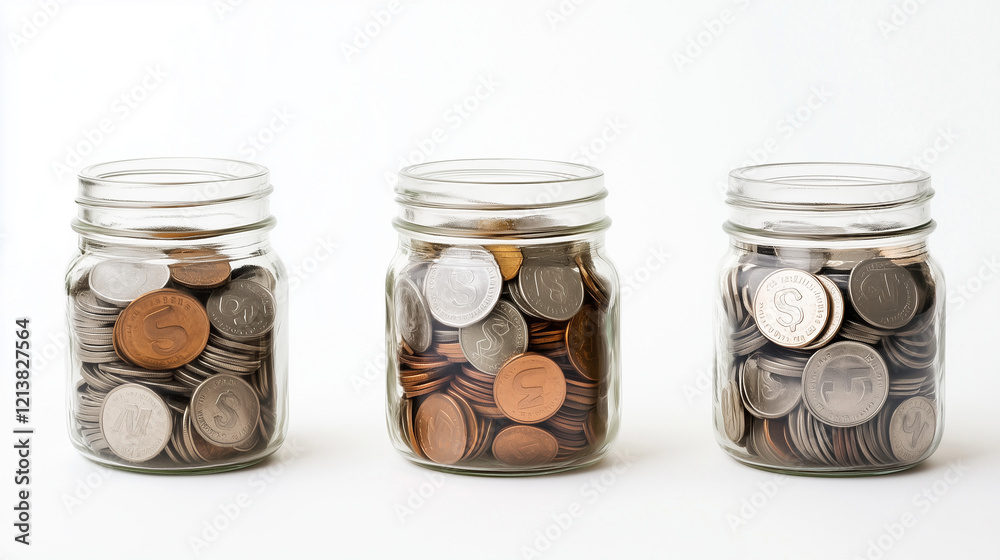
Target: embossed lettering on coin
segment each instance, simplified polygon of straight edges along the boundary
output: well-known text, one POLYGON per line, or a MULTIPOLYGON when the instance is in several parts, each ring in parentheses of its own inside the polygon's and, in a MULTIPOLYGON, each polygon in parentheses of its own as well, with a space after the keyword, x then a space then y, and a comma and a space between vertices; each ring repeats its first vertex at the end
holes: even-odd
POLYGON ((426 299, 433 317, 446 325, 454 327, 464 327, 481 320, 493 309, 499 299, 502 286, 502 281, 499 266, 490 252, 480 248, 470 248, 450 247, 442 251, 440 259, 429 267, 424 283, 426 299))
POLYGON ((461 349, 472 365, 481 371, 495 375, 507 360, 525 352, 528 346, 528 327, 523 317, 511 303, 500 300, 487 317, 472 325, 461 328, 459 333, 461 349))
POLYGON ((764 336, 780 345, 795 348, 806 346, 819 337, 827 323, 829 316, 829 306, 828 295, 824 287, 812 274, 796 269, 778 269, 765 278, 754 297, 754 315, 758 328, 764 336))
POLYGON ((850 427, 865 423, 880 411, 888 396, 888 370, 885 362, 875 349, 862 343, 851 341, 842 341, 830 345, 816 352, 807 363, 802 379, 804 400, 810 412, 825 424, 836 427, 850 427))
POLYGON ((200 302, 191 295, 172 289, 161 289, 142 295, 123 310, 114 327, 114 348, 120 357, 131 363, 148 369, 159 370, 174 369, 190 362, 201 353, 207 343, 209 332, 208 317, 200 302))
POLYGON ((155 457, 163 450, 170 438, 173 426, 170 412, 163 399, 150 389, 137 384, 123 384, 112 389, 105 397, 100 410, 100 429, 111 450, 120 458, 135 463, 145 462, 155 457))
POLYGON ((570 320, 579 310, 584 300, 584 288, 579 269, 575 266, 550 263, 543 260, 532 259, 522 266, 517 279, 519 291, 525 303, 537 316, 556 321, 570 320))
POLYGON ((551 418, 565 402, 567 390, 565 377, 559 366, 549 358, 535 354, 526 354, 509 360, 499 371, 494 382, 494 395, 497 406, 508 418, 526 424, 534 424, 551 418))
POLYGON ((901 328, 912 320, 920 306, 917 285, 911 273, 906 269, 885 258, 874 258, 862 262, 855 266, 851 273, 849 283, 849 293, 853 306, 861 317, 874 326, 889 329, 901 328))
POLYGON ((191 398, 192 421, 196 431, 210 443, 222 447, 233 447, 245 442, 255 435, 260 417, 260 406, 258 397, 250 385, 238 377, 227 374, 216 374, 206 379, 194 392, 191 398))
POLYGON ((509 465, 516 466, 534 466, 543 465, 554 460, 557 454, 559 447, 557 440, 548 432, 537 427, 529 426, 513 425, 504 429, 497 434, 493 442, 492 449, 494 456, 499 460, 509 465))
POLYGON ((274 299, 270 291, 258 283, 247 280, 236 280, 213 292, 208 300, 207 311, 211 324, 225 336, 239 340, 258 338, 270 331, 274 324, 275 316, 274 299))
POLYGON ((892 415, 889 425, 889 438, 893 454, 899 461, 912 462, 921 458, 929 449, 934 439, 937 423, 935 406, 930 400, 924 397, 917 396, 907 399, 897 406, 892 415))
POLYGON ((448 395, 441 393, 434 393, 427 397, 417 410, 415 417, 416 435, 421 449, 428 459, 440 464, 454 464, 464 456, 468 440, 467 422, 458 404, 448 395))

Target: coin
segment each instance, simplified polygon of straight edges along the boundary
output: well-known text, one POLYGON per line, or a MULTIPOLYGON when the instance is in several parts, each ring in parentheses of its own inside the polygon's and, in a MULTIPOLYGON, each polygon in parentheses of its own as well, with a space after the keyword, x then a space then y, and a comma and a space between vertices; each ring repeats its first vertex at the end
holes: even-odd
POLYGON ((528 325, 517 309, 509 302, 500 300, 491 312, 482 320, 472 325, 460 328, 459 335, 460 344, 463 354, 471 364, 481 371, 495 375, 506 361, 526 351, 528 347, 528 325))
POLYGON ((765 337, 780 345, 793 348, 806 346, 820 336, 829 318, 829 297, 823 285, 811 274, 801 270, 785 268, 777 270, 765 278, 754 297, 754 317, 758 328, 765 337))
POLYGON ((494 245, 484 247, 491 252, 498 263, 503 281, 511 280, 516 277, 523 261, 523 255, 519 248, 509 245, 494 245))
POLYGON ((929 449, 934 439, 937 423, 935 406, 930 400, 924 397, 917 396, 907 399, 898 405, 893 412, 889 424, 889 439, 892 452, 896 459, 903 462, 914 462, 921 458, 929 449))
POLYGON ((740 442, 745 435, 746 425, 744 409, 740 395, 740 391, 735 380, 732 380, 722 388, 720 405, 725 433, 730 440, 734 442, 740 442))
POLYGON ((803 347, 806 350, 813 350, 821 347, 832 341, 839 331, 844 318, 846 309, 844 299, 839 287, 830 279, 822 275, 815 276, 825 288, 829 299, 831 312, 826 327, 818 338, 810 345, 803 347))
POLYGON ((172 429, 171 413, 161 397, 148 388, 134 384, 124 384, 116 387, 106 394, 100 409, 100 429, 104 439, 112 452, 120 458, 133 463, 142 463, 154 458, 164 449, 170 437, 172 429))
POLYGON ((462 411, 453 397, 442 393, 434 393, 427 397, 418 408, 415 415, 416 436, 421 450, 433 462, 446 465, 457 463, 464 456, 468 440, 467 424, 462 411))
POLYGON ((502 282, 500 269, 492 254, 482 248, 471 248, 449 247, 441 252, 440 258, 428 268, 424 282, 424 291, 432 316, 443 324, 453 327, 464 327, 480 321, 493 309, 500 297, 502 282))
POLYGON ((554 460, 559 448, 557 441, 550 433, 542 429, 532 426, 512 425, 498 432, 493 442, 492 451, 495 457, 502 462, 514 466, 537 466, 546 464, 554 460))
POLYGON ((596 307, 588 304, 583 306, 580 311, 568 322, 565 338, 565 342, 570 363, 583 376, 592 380, 598 380, 602 371, 606 368, 605 364, 608 359, 606 342, 602 336, 603 332, 602 326, 605 322, 604 314, 596 307))
POLYGON ((191 295, 172 289, 159 289, 141 295, 125 308, 114 325, 114 348, 121 358, 135 365, 149 369, 158 370, 172 369, 188 363, 200 354, 207 342, 209 331, 208 317, 200 302, 191 295))
POLYGON ((871 419, 880 411, 888 396, 888 373, 886 363, 873 347, 853 341, 842 341, 830 345, 816 352, 807 364, 802 379, 802 388, 804 400, 811 413, 824 423, 836 427, 847 427, 859 425, 871 419))
POLYGON ((430 345, 432 338, 432 332, 431 317, 423 298, 415 283, 406 277, 398 279, 394 292, 395 302, 395 319, 397 327, 404 341, 416 352, 425 352, 430 345))
POLYGON ((752 355, 744 364, 740 377, 741 387, 741 395, 748 411, 756 417, 764 419, 775 419, 786 415, 794 409, 800 401, 802 393, 800 380, 793 377, 784 377, 758 367, 756 358, 752 355))
POLYGON ((211 325, 224 337, 239 341, 257 339, 271 330, 275 320, 275 301, 270 291, 258 283, 247 280, 235 280, 212 292, 208 300, 206 308, 211 325))
POLYGON ((179 261, 169 265, 170 277, 176 283, 182 286, 194 289, 213 289, 221 286, 229 281, 231 270, 230 264, 211 251, 189 249, 170 252, 171 257, 179 261))
POLYGON ((90 273, 89 280, 89 286, 94 295, 100 300, 116 306, 125 306, 144 293, 160 289, 165 287, 170 277, 170 272, 167 266, 143 262, 137 262, 122 260, 109 260, 101 262, 94 266, 90 273))
POLYGON ((253 388, 245 381, 236 376, 225 374, 217 374, 205 380, 194 392, 191 398, 192 423, 196 431, 211 444, 221 447, 233 447, 238 446, 254 436, 258 425, 260 410, 259 400, 253 388))
POLYGON ((911 321, 920 307, 918 288, 912 274, 906 269, 885 258, 873 258, 858 263, 851 272, 849 283, 849 294, 853 307, 862 318, 875 327, 890 329, 901 328, 911 321))
POLYGON ((553 416, 565 402, 567 390, 565 377, 558 364, 546 357, 532 354, 526 354, 511 359, 501 367, 494 382, 494 394, 497 406, 510 419, 521 423, 532 424, 544 421, 553 416))
POLYGON ((575 266, 570 266, 537 259, 533 259, 522 265, 517 281, 518 291, 524 302, 537 316, 556 321, 569 320, 579 311, 584 299, 584 287, 579 269, 575 266))

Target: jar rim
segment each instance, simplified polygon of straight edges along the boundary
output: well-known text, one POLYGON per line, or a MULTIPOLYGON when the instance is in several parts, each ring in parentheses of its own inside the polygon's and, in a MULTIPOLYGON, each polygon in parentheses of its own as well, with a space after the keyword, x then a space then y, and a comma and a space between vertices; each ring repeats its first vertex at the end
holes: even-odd
POLYGON ((403 205, 432 206, 458 208, 504 207, 509 208, 552 207, 605 197, 604 174, 600 169, 584 164, 540 159, 518 158, 474 158, 427 162, 406 167, 399 172, 396 190, 397 202, 403 205))
POLYGON ((757 165, 733 169, 729 175, 729 188, 727 192, 727 203, 731 205, 769 207, 799 206, 818 210, 850 207, 861 208, 872 208, 928 201, 935 193, 930 187, 930 173, 910 167, 873 163, 833 162, 788 162, 757 165))

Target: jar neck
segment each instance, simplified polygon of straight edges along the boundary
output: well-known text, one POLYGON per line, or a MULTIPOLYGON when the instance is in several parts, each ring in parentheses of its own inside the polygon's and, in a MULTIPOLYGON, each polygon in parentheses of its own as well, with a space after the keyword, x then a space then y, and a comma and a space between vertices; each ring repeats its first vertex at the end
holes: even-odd
POLYGON ((514 159, 486 159, 433 162, 410 167, 401 172, 396 190, 399 213, 392 223, 402 236, 430 242, 459 243, 472 239, 482 243, 507 243, 534 244, 577 241, 608 229, 610 221, 605 214, 605 191, 602 171, 588 166, 553 161, 514 159))
POLYGON ((736 242, 761 245, 803 246, 826 245, 842 247, 873 245, 873 243, 903 246, 923 242, 935 226, 930 214, 930 201, 933 195, 928 174, 920 170, 884 165, 837 163, 797 163, 763 165, 734 170, 730 176, 727 198, 730 214, 724 228, 736 242))
POLYGON ((212 255, 213 260, 221 256, 229 260, 239 260, 266 253, 271 250, 269 235, 270 227, 196 238, 186 237, 166 237, 152 238, 129 237, 118 235, 105 235, 98 233, 81 233, 79 237, 79 247, 82 253, 113 258, 130 258, 153 261, 157 259, 168 259, 173 252, 183 249, 203 250, 206 255, 212 255))
POLYGON ((117 243, 143 245, 143 241, 158 244, 181 242, 188 244, 209 244, 222 237, 237 236, 245 232, 265 232, 274 227, 275 221, 270 215, 269 196, 272 190, 267 169, 255 164, 230 160, 199 158, 152 158, 105 163, 85 168, 79 175, 78 214, 71 227, 81 235, 81 241, 91 244, 117 243))

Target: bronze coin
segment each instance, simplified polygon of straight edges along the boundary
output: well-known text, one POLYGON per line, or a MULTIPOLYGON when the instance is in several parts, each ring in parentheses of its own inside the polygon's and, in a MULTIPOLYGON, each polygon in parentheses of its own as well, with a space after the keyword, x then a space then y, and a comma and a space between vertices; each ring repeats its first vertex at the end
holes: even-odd
POLYGON ((182 286, 194 289, 210 289, 219 287, 225 284, 230 279, 231 269, 229 262, 225 260, 218 260, 220 258, 215 252, 191 249, 171 252, 170 256, 179 260, 169 266, 171 279, 176 283, 182 286), (207 260, 214 256, 216 260, 207 260))
POLYGON ((209 332, 209 323, 207 313, 199 301, 189 294, 169 288, 146 293, 134 300, 121 314, 115 324, 113 340, 116 353, 130 364, 153 370, 175 369, 192 361, 200 354, 207 344, 209 332))
POLYGON ((421 449, 428 459, 436 463, 448 465, 456 463, 462 459, 466 452, 468 440, 467 424, 462 409, 452 397, 442 393, 434 393, 427 397, 417 410, 415 417, 417 439, 421 449))
POLYGON ((604 314, 595 307, 590 305, 585 305, 568 323, 565 338, 569 361, 578 372, 585 377, 592 380, 599 380, 604 372, 606 361, 606 348, 602 326, 604 322, 604 314))
POLYGON ((492 253, 500 268, 501 275, 504 281, 509 281, 516 277, 523 261, 523 254, 517 247, 508 245, 495 245, 484 247, 492 253))
POLYGON ((494 439, 492 447, 493 456, 500 461, 513 466, 538 466, 546 464, 554 460, 559 450, 559 446, 555 437, 547 431, 533 426, 514 425, 506 428, 499 432, 494 439))
POLYGON ((524 354, 510 360, 503 365, 498 373, 494 382, 494 396, 497 407, 501 409, 508 418, 521 423, 532 424, 544 421, 553 416, 565 402, 567 390, 565 378, 560 366, 547 357, 535 354, 524 354))

